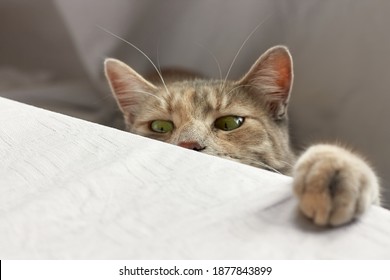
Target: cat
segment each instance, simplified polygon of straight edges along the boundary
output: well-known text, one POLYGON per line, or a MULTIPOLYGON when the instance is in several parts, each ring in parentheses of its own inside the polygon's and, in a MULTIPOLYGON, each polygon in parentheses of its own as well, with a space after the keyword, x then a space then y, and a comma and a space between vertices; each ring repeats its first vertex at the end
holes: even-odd
POLYGON ((212 80, 187 76, 183 79, 165 79, 159 72, 160 82, 152 82, 147 80, 123 62, 111 58, 105 59, 105 74, 114 96, 123 114, 127 131, 204 153, 236 161, 267 170, 293 176, 293 191, 298 198, 300 211, 318 226, 339 226, 350 222, 367 210, 371 204, 380 204, 380 193, 379 180, 370 166, 361 156, 338 145, 318 144, 310 147, 298 157, 292 149, 289 138, 287 110, 293 83, 293 64, 291 54, 286 46, 276 46, 265 51, 242 78, 236 81, 224 80, 212 80))

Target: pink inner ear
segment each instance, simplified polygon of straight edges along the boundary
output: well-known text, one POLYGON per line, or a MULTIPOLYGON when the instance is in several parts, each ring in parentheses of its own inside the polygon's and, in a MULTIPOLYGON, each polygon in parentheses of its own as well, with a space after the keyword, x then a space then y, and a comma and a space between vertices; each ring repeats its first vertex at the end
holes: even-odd
POLYGON ((284 55, 280 55, 275 59, 274 64, 274 69, 278 74, 276 81, 277 86, 279 86, 282 90, 285 95, 289 95, 288 94, 290 90, 292 79, 292 71, 291 67, 290 58, 284 55))
POLYGON ((264 98, 268 110, 275 119, 282 120, 286 115, 286 109, 288 104, 290 91, 291 89, 293 76, 292 63, 291 57, 287 48, 278 46, 268 50, 265 54, 263 54, 244 77, 241 81, 241 83, 247 83, 254 86, 254 88, 264 89, 259 92, 261 97, 264 98))
POLYGON ((106 76, 111 86, 114 95, 122 112, 127 114, 134 115, 136 111, 138 106, 144 99, 146 94, 153 92, 156 88, 152 84, 147 81, 140 75, 127 65, 119 60, 111 59, 106 59, 105 64, 106 76))
POLYGON ((292 84, 293 74, 291 57, 287 48, 281 46, 277 46, 270 49, 261 56, 251 68, 245 76, 241 79, 239 83, 247 85, 252 85, 256 88, 264 89, 263 93, 272 101, 273 100, 288 102, 289 95, 292 84))

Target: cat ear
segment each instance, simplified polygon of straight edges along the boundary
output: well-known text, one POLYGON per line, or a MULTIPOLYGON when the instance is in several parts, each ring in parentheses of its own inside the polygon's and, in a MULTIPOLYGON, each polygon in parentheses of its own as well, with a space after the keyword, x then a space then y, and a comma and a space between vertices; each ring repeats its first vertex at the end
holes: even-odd
POLYGON ((129 66, 118 60, 109 58, 104 61, 105 70, 105 74, 111 88, 113 94, 116 99, 120 109, 124 114, 125 118, 132 118, 136 113, 139 106, 147 95, 153 93, 157 88, 152 84, 146 80, 129 66))
POLYGON ((293 81, 293 67, 291 55, 287 48, 283 46, 276 46, 266 51, 255 63, 244 77, 239 82, 240 85, 251 88, 256 92, 262 95, 265 100, 265 103, 269 112, 275 120, 283 120, 286 116, 288 103, 293 81))

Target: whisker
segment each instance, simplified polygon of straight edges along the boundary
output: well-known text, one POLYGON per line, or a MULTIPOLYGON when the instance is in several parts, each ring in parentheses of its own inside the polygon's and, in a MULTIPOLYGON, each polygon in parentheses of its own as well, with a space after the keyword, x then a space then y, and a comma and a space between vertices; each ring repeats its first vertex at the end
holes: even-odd
POLYGON ((283 99, 284 94, 282 93, 278 93, 279 89, 279 88, 271 86, 258 87, 258 86, 247 84, 249 85, 239 85, 233 88, 226 93, 226 95, 230 94, 230 93, 239 88, 244 87, 248 87, 253 88, 261 92, 263 91, 267 97, 268 100, 273 101, 271 100, 277 101, 283 99), (267 92, 271 92, 273 94, 267 94, 267 92))
POLYGON ((219 73, 219 77, 221 81, 222 79, 222 72, 220 64, 218 60, 212 51, 207 48, 201 44, 197 42, 195 42, 195 44, 207 51, 210 56, 212 57, 216 64, 218 68, 219 73))
POLYGON ((282 175, 284 174, 282 173, 276 169, 260 161, 257 162, 257 163, 269 170, 282 175))
POLYGON ((246 38, 243 43, 242 43, 235 56, 233 59, 233 60, 229 67, 223 83, 223 88, 226 84, 226 82, 228 78, 232 68, 235 62, 241 51, 247 42, 258 29, 272 16, 272 14, 270 15, 256 26, 252 31, 246 38))
POLYGON ((282 174, 284 173, 282 173, 278 170, 271 166, 265 163, 258 159, 253 159, 249 157, 242 157, 239 159, 245 159, 250 161, 248 162, 255 164, 255 165, 259 165, 267 169, 276 173, 284 175, 282 174))
POLYGON ((135 49, 143 55, 152 65, 156 71, 160 78, 168 94, 169 94, 169 91, 163 78, 162 75, 153 61, 140 49, 137 46, 121 37, 113 33, 105 28, 101 26, 97 25, 98 28, 116 38, 129 45, 135 49))
POLYGON ((241 157, 243 156, 236 157, 229 155, 228 157, 232 159, 235 159, 241 161, 239 162, 245 163, 241 160, 245 160, 247 161, 246 165, 247 164, 254 166, 260 166, 270 171, 272 171, 276 173, 284 175, 280 171, 269 165, 265 163, 258 159, 254 159, 249 157, 241 157))
POLYGON ((251 85, 239 85, 233 88, 228 92, 225 94, 227 95, 234 91, 235 90, 242 87, 251 87, 251 85))
POLYGON ((117 94, 119 95, 132 92, 135 92, 144 94, 154 97, 163 103, 166 101, 162 98, 156 95, 149 92, 136 90, 121 90, 123 91, 118 91, 117 94))
POLYGON ((248 87, 256 89, 260 91, 264 89, 253 85, 249 85, 249 84, 247 85, 239 85, 233 88, 228 92, 225 94, 227 95, 229 94, 235 90, 242 87, 248 87))
POLYGON ((159 47, 160 49, 160 41, 159 39, 157 46, 156 53, 157 59, 157 63, 158 69, 162 77, 162 74, 160 62, 159 47))
POLYGON ((289 166, 290 167, 294 167, 294 165, 286 161, 280 160, 279 161, 289 166))

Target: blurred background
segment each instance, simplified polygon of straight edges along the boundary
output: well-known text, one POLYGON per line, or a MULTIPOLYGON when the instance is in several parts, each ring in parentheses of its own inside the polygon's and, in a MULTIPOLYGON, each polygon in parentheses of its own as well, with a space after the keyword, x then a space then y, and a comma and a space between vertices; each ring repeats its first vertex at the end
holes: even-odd
POLYGON ((12 99, 94 122, 121 128, 120 116, 103 76, 103 60, 107 57, 114 57, 124 61, 140 73, 150 72, 153 68, 146 58, 133 48, 103 30, 104 28, 136 45, 161 67, 172 66, 191 69, 213 78, 219 78, 219 71, 211 52, 219 62, 224 76, 241 45, 258 24, 265 21, 246 43, 233 67, 229 77, 233 79, 240 78, 266 49, 277 44, 283 44, 289 47, 294 58, 295 78, 290 108, 291 131, 294 144, 301 149, 314 142, 340 142, 360 152, 373 164, 382 179, 385 197, 384 205, 390 209, 390 150, 388 146, 390 142, 390 92, 390 40, 389 25, 390 1, 318 0, 169 0, 162 1, 148 0, 33 0, 0 0, 0 96, 12 99))

